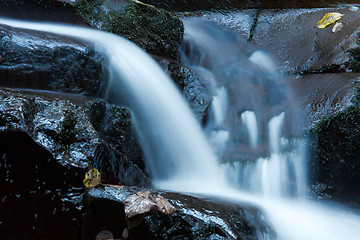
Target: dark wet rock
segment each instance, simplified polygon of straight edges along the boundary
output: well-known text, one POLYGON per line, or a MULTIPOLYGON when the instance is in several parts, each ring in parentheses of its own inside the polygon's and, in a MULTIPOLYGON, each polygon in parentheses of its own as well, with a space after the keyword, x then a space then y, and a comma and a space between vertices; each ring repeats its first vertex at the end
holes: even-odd
POLYGON ((173 193, 159 192, 152 190, 150 194, 159 195, 170 202, 176 208, 171 214, 165 214, 153 211, 136 217, 137 226, 132 228, 128 225, 133 219, 126 219, 124 208, 125 199, 133 194, 146 189, 124 187, 108 186, 105 185, 94 188, 88 190, 86 196, 85 200, 87 207, 84 220, 84 227, 85 239, 93 239, 98 233, 104 229, 111 231, 114 235, 114 238, 120 238, 124 228, 129 228, 129 235, 128 239, 229 239, 257 239, 257 231, 266 235, 271 236, 272 232, 268 226, 263 222, 261 213, 254 206, 237 206, 233 204, 221 203, 215 201, 173 193), (262 226, 258 228, 254 226, 262 226))
POLYGON ((190 68, 180 65, 178 62, 163 60, 159 60, 159 63, 162 67, 182 91, 184 98, 186 99, 197 119, 204 124, 206 123, 209 107, 210 109, 211 101, 212 97, 209 91, 207 84, 202 82, 202 81, 190 68))
POLYGON ((101 94, 106 78, 102 68, 102 57, 87 44, 78 43, 72 40, 44 33, 38 33, 30 31, 18 30, 7 27, 0 27, 0 54, 1 58, 0 65, 0 85, 5 87, 28 88, 62 91, 63 92, 77 93, 95 96, 101 94))
POLYGON ((360 162, 358 157, 360 153, 360 128, 359 91, 352 100, 353 105, 342 111, 334 115, 327 116, 310 131, 312 151, 312 158, 310 164, 311 169, 314 180, 321 182, 334 187, 336 191, 336 197, 342 200, 358 199, 360 195, 359 189, 353 187, 360 184, 360 162))
POLYGON ((351 100, 355 94, 354 89, 355 85, 354 83, 360 76, 358 73, 352 73, 330 74, 312 74, 301 76, 288 76, 287 80, 292 90, 294 98, 297 102, 297 106, 302 110, 305 127, 308 130, 312 128, 324 118, 328 116, 334 115, 344 110, 351 105, 351 100))
POLYGON ((155 5, 155 6, 166 9, 172 11, 185 11, 208 10, 212 10, 216 9, 224 10, 238 8, 238 9, 251 8, 303 8, 326 7, 331 6, 343 3, 358 3, 354 0, 317 0, 313 1, 301 0, 240 0, 225 0, 221 1, 211 0, 143 0, 143 2, 155 5))
POLYGON ((79 24, 85 24, 76 14, 76 10, 71 4, 71 0, 6 0, 0 0, 0 16, 10 18, 27 20, 46 21, 51 21, 72 23, 79 24))
POLYGON ((5 239, 88 239, 82 237, 83 215, 85 207, 83 200, 84 186, 82 181, 86 171, 90 168, 97 167, 101 172, 105 182, 117 184, 125 184, 146 186, 150 184, 146 174, 132 160, 141 162, 141 151, 136 144, 133 144, 136 140, 132 134, 129 111, 124 108, 113 106, 101 100, 96 100, 77 95, 70 95, 47 92, 22 91, 1 89, 0 95, 0 238, 5 239), (127 151, 134 152, 127 157, 127 151), (113 139, 117 133, 119 140, 113 139), (95 128, 91 122, 98 123, 95 128))
POLYGON ((358 33, 357 34, 357 44, 355 48, 349 49, 350 57, 350 67, 355 71, 360 72, 360 32, 358 33))
POLYGON ((141 151, 135 139, 130 120, 130 115, 127 109, 110 105, 100 100, 93 100, 72 95, 68 98, 63 95, 57 95, 53 93, 44 93, 44 96, 34 93, 1 90, 1 97, 0 113, 1 131, 5 134, 19 134, 19 138, 26 135, 28 140, 32 141, 48 151, 57 163, 65 167, 73 167, 78 170, 81 175, 88 168, 98 167, 107 182, 146 186, 150 183, 143 171, 144 167, 141 151), (93 128, 92 121, 96 121, 98 129, 93 128), (104 113, 99 115, 103 107, 105 107, 104 113))
POLYGON ((148 53, 177 60, 179 57, 178 48, 182 40, 184 29, 183 25, 179 18, 173 16, 167 11, 150 6, 139 4, 129 3, 126 1, 115 2, 117 1, 103 1, 99 0, 95 1, 84 0, 80 0, 75 3, 78 14, 93 27, 119 35, 130 40, 148 52, 148 53))
POLYGON ((307 73, 329 71, 346 71, 349 67, 350 54, 345 51, 354 47, 356 43, 356 35, 358 31, 359 11, 351 11, 347 5, 335 8, 311 9, 273 10, 264 10, 260 13, 252 41, 253 43, 266 50, 278 61, 278 65, 282 71, 294 73, 307 73), (327 12, 339 12, 345 15, 338 21, 344 24, 343 29, 339 32, 333 34, 332 30, 333 25, 321 30, 315 26, 323 17, 327 12))
POLYGON ((310 199, 319 200, 327 200, 331 199, 335 192, 335 189, 331 186, 325 185, 327 184, 317 182, 309 186, 309 197, 310 199))
POLYGON ((207 119, 208 115, 208 111, 210 107, 211 103, 212 97, 208 89, 204 83, 193 73, 187 68, 182 68, 182 73, 184 77, 184 85, 183 94, 185 98, 189 103, 195 115, 200 122, 205 123, 207 119))

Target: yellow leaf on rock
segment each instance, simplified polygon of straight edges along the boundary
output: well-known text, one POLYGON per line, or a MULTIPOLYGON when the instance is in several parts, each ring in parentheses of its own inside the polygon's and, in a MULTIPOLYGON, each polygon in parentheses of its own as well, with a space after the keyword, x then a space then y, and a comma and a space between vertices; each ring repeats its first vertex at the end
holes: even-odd
POLYGON ((100 184, 101 180, 101 176, 100 172, 96 169, 93 169, 89 171, 85 174, 85 180, 84 178, 83 182, 86 187, 93 187, 99 184, 100 184))
POLYGON ((320 28, 324 28, 333 23, 334 23, 340 19, 340 18, 345 15, 337 12, 333 12, 325 14, 323 18, 317 23, 317 27, 320 28))

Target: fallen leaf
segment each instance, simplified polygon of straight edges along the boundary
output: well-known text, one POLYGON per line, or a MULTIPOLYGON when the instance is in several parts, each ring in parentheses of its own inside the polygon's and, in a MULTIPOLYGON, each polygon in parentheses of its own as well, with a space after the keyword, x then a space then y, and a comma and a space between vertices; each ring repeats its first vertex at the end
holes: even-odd
POLYGON ((160 211, 166 214, 172 213, 174 207, 170 202, 159 195, 151 197, 158 208, 158 211, 160 211))
POLYGON ((84 178, 83 182, 86 187, 93 187, 99 184, 100 184, 101 180, 101 176, 100 172, 96 169, 93 169, 89 171, 85 174, 85 180, 84 178))
POLYGON ((332 32, 335 33, 340 32, 342 29, 344 25, 342 24, 344 23, 336 23, 332 29, 332 32))
POLYGON ((339 20, 345 14, 343 14, 336 12, 333 12, 325 14, 323 18, 317 23, 317 27, 320 28, 324 28, 331 24, 332 24, 339 20))
POLYGON ((125 201, 125 213, 128 218, 134 217, 134 216, 145 213, 149 212, 154 208, 155 204, 149 197, 150 192, 148 191, 144 191, 146 192, 139 192, 128 197, 125 201))
POLYGON ((123 186, 125 185, 120 185, 108 184, 103 184, 107 187, 112 187, 118 189, 116 190, 120 190, 125 187, 123 186))
POLYGON ((137 192, 137 193, 130 196, 125 200, 125 213, 127 217, 127 218, 131 218, 135 216, 149 212, 152 210, 162 212, 166 214, 172 213, 174 206, 168 201, 159 195, 155 196, 150 196, 150 191, 146 191, 144 192, 137 192))

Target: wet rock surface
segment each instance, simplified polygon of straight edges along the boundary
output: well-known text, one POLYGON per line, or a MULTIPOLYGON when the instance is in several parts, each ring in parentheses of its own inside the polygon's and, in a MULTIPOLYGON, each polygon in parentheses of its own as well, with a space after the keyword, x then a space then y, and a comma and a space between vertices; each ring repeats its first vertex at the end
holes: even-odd
POLYGON ((83 215, 85 206, 83 202, 84 187, 82 180, 87 169, 97 167, 102 173, 104 180, 109 183, 148 186, 150 183, 144 171, 140 169, 143 165, 141 151, 136 143, 132 130, 129 111, 124 108, 113 106, 101 100, 97 100, 75 95, 69 95, 46 92, 23 91, 0 89, 0 196, 1 200, 0 209, 0 238, 7 239, 86 239, 82 237, 83 215), (127 155, 127 150, 133 153, 127 155), (116 134, 117 139, 113 139, 116 134), (139 163, 140 167, 134 163, 139 163))
POLYGON ((30 88, 47 90, 51 90, 89 95, 96 96, 101 94, 106 77, 102 67, 102 57, 88 44, 77 42, 73 40, 45 33, 39 33, 31 31, 19 30, 14 29, 4 26, 0 26, 0 85, 4 87, 30 88))
POLYGON ((150 194, 160 196, 170 202, 175 208, 172 213, 165 214, 154 211, 131 218, 126 219, 124 208, 125 200, 130 196, 145 189, 132 188, 120 186, 108 186, 104 185, 89 190, 86 194, 86 203, 90 208, 85 213, 86 228, 84 232, 86 235, 85 239, 92 239, 99 232, 105 229, 114 233, 114 238, 120 238, 124 228, 128 228, 129 232, 128 239, 257 239, 257 232, 270 236, 272 232, 270 228, 264 224, 261 213, 254 206, 236 206, 232 204, 216 203, 216 200, 203 199, 195 197, 174 193, 160 192, 151 190, 150 194), (101 211, 105 211, 110 214, 103 215, 101 211), (111 206, 112 212, 107 211, 111 206))
POLYGON ((254 33, 253 42, 270 52, 274 58, 278 61, 278 65, 281 66, 283 71, 294 73, 310 73, 317 70, 322 73, 327 70, 326 67, 330 67, 335 65, 343 69, 347 68, 349 60, 349 54, 346 54, 346 50, 355 46, 356 42, 356 35, 360 29, 358 24, 359 20, 359 11, 351 11, 349 6, 344 7, 317 9, 299 9, 278 11, 276 10, 263 10, 259 15, 256 28, 254 33), (323 17, 327 12, 339 12, 345 15, 338 21, 344 24, 343 30, 336 33, 332 32, 333 25, 324 29, 317 28, 316 25, 323 17))
POLYGON ((303 8, 326 7, 343 3, 358 3, 354 0, 317 0, 313 1, 301 0, 249 0, 242 1, 236 0, 225 0, 221 1, 211 0, 165 0, 167 1, 159 0, 144 0, 143 2, 149 3, 154 5, 158 7, 174 11, 185 11, 208 10, 220 9, 222 10, 238 8, 238 9, 251 8, 303 8))
POLYGON ((1 90, 1 129, 4 134, 11 133, 17 133, 31 137, 33 141, 49 151, 57 163, 65 167, 75 167, 82 171, 91 167, 97 167, 104 173, 104 177, 110 183, 121 183, 133 185, 148 185, 149 181, 143 172, 144 168, 141 151, 136 141, 130 120, 130 114, 127 109, 111 105, 101 100, 88 99, 73 95, 65 95, 45 92, 43 96, 32 93, 27 93, 19 91, 1 90))

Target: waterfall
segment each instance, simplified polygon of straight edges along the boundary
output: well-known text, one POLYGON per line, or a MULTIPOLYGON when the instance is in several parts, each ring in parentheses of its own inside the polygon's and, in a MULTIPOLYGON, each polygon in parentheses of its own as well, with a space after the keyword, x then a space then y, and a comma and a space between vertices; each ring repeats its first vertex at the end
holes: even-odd
MULTIPOLYGON (((125 104, 131 109, 134 122, 143 150, 146 156, 146 167, 157 187, 173 188, 191 190, 190 186, 199 186, 204 182, 212 183, 213 186, 226 184, 224 174, 218 167, 218 163, 204 134, 176 87, 155 61, 133 43, 125 39, 112 34, 81 27, 67 25, 27 22, 4 19, 0 19, 0 23, 18 28, 22 28, 53 33, 72 37, 92 42, 105 56, 111 76, 108 87, 106 98, 120 104, 125 104)), ((203 191, 207 191, 207 185, 203 185, 203 191)))
MULTIPOLYGON (((360 217, 336 206, 328 206, 312 203, 298 196, 290 199, 286 194, 291 188, 300 193, 304 188, 306 175, 302 169, 303 165, 301 140, 291 140, 284 137, 284 125, 286 114, 280 106, 284 98, 280 91, 281 87, 276 81, 276 75, 269 66, 265 67, 261 64, 262 54, 256 54, 249 60, 250 52, 246 47, 240 48, 236 37, 232 32, 229 36, 217 28, 214 30, 218 39, 208 39, 211 28, 205 28, 206 32, 187 25, 186 40, 191 42, 191 37, 200 43, 201 47, 191 54, 200 54, 195 60, 190 56, 184 56, 184 62, 191 66, 196 66, 204 72, 210 72, 217 81, 213 104, 214 114, 212 132, 220 130, 232 134, 231 141, 240 148, 249 149, 251 154, 228 165, 220 165, 199 125, 174 85, 155 62, 144 52, 130 42, 114 35, 84 28, 62 25, 17 21, 0 18, 0 23, 14 27, 54 33, 92 42, 105 55, 111 76, 106 97, 120 104, 125 104, 131 108, 135 125, 146 156, 146 164, 156 186, 180 191, 210 194, 236 203, 246 201, 258 205, 264 212, 275 232, 277 240, 317 240, 321 239, 334 240, 344 239, 351 240, 359 239, 360 233, 360 217), (245 116, 249 123, 245 124, 250 130, 239 127, 243 111, 253 111, 257 118, 245 116), (242 136, 250 133, 262 139, 255 141, 255 147, 244 142, 242 136), (261 157, 254 154, 262 148, 258 144, 270 144, 270 152, 265 146, 261 157), (225 173, 233 172, 230 177, 234 182, 226 182, 225 173), (284 186, 285 182, 301 186, 302 187, 284 186), (234 106, 221 103, 227 102, 243 104, 234 106), (252 126, 261 126, 256 135, 252 126), (286 146, 294 146, 291 150, 285 151, 286 146), (252 76, 256 72, 256 77, 252 76)), ((269 235, 262 238, 269 239, 269 235)))

